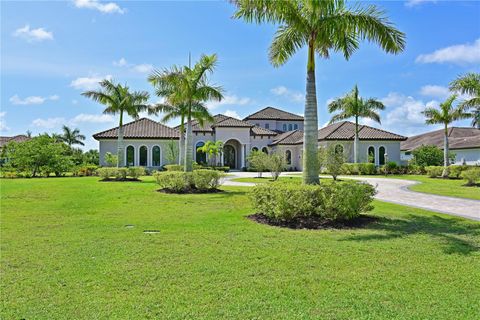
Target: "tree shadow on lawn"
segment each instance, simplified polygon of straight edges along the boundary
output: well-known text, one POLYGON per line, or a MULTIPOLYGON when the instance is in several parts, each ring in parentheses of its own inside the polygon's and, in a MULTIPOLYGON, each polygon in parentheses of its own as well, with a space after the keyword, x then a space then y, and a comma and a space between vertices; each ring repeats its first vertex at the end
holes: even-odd
POLYGON ((465 236, 475 237, 480 236, 480 224, 474 224, 463 221, 458 218, 444 218, 436 215, 432 216, 422 216, 410 214, 403 219, 387 218, 383 216, 377 223, 369 224, 364 228, 367 229, 386 232, 386 234, 369 234, 350 236, 340 241, 379 241, 406 237, 418 234, 423 234, 439 240, 444 244, 444 252, 448 254, 457 254, 468 255, 480 251, 480 247, 478 244, 460 237, 465 236))

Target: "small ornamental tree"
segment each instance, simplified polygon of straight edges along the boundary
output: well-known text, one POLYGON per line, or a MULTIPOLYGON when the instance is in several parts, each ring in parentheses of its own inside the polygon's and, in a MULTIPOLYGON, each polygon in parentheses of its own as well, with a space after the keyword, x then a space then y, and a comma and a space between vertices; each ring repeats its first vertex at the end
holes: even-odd
POLYGON ((173 164, 176 163, 176 162, 179 157, 179 147, 176 141, 174 140, 170 140, 167 144, 165 157, 169 164, 173 164))
POLYGON ((275 182, 277 180, 283 170, 285 170, 286 166, 286 162, 284 157, 280 154, 276 153, 272 153, 271 155, 268 155, 268 160, 267 162, 269 171, 271 172, 272 178, 275 182))
POLYGON ((117 155, 115 155, 109 152, 107 152, 104 157, 104 161, 107 167, 116 167, 118 162, 118 158, 117 155))
POLYGON ((270 159, 269 155, 263 152, 259 151, 253 151, 249 154, 248 159, 248 163, 250 167, 258 173, 258 177, 261 178, 263 172, 268 170, 269 168, 269 163, 270 159))
POLYGON ((344 150, 339 150, 333 143, 327 147, 319 151, 319 159, 320 157, 324 166, 328 173, 332 176, 334 180, 337 180, 338 175, 340 175, 342 171, 342 167, 346 160, 345 154, 344 150))

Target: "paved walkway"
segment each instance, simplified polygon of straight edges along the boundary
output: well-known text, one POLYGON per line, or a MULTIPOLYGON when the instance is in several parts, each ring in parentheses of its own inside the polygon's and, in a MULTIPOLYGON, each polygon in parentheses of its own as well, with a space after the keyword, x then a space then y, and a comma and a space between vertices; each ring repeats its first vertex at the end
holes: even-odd
MULTIPOLYGON (((418 183, 417 181, 398 179, 393 179, 373 177, 360 177, 348 176, 347 178, 365 181, 376 186, 378 192, 375 198, 379 200, 428 210, 453 215, 460 216, 466 218, 480 221, 480 200, 462 199, 451 197, 422 193, 409 190, 408 187, 418 183)), ((253 183, 245 183, 230 180, 238 178, 256 177, 257 173, 247 172, 235 172, 228 175, 224 185, 237 186, 253 186, 253 183)), ((264 176, 270 176, 267 172, 264 176)))

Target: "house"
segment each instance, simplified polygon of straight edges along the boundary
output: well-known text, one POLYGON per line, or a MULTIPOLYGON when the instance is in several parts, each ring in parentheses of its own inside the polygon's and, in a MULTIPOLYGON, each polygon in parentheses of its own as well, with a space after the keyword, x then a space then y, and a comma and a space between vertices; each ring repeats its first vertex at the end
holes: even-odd
MULTIPOLYGON (((267 107, 246 117, 242 120, 220 114, 214 116, 213 121, 200 125, 197 121, 192 122, 194 156, 194 160, 199 163, 205 163, 207 159, 205 154, 195 151, 209 141, 222 141, 224 145, 223 155, 220 160, 220 164, 228 166, 234 169, 240 169, 247 166, 247 157, 252 150, 262 151, 267 153, 278 152, 284 155, 288 166, 293 169, 302 171, 303 132, 303 117, 274 107, 267 107)), ((167 150, 172 143, 178 144, 179 136, 179 127, 172 128, 147 118, 142 118, 124 125, 124 140, 126 164, 130 166, 144 166, 152 168, 158 168, 168 163, 166 154, 167 150)), ((378 165, 382 165, 389 161, 400 163, 400 142, 408 138, 386 131, 361 125, 359 132, 359 160, 363 162, 371 161, 378 165)), ((319 130, 318 134, 319 146, 325 146, 335 144, 345 152, 349 162, 353 160, 353 141, 355 124, 345 121, 330 125, 319 130)), ((108 152, 116 155, 118 127, 92 135, 100 144, 100 164, 104 165, 104 156, 108 152)))
MULTIPOLYGON (((455 154, 455 160, 454 164, 480 164, 480 129, 468 127, 450 127, 448 131, 449 150, 455 154)), ((444 146, 444 129, 438 130, 410 137, 401 143, 401 159, 406 162, 412 158, 412 151, 423 145, 434 145, 443 150, 444 146)))

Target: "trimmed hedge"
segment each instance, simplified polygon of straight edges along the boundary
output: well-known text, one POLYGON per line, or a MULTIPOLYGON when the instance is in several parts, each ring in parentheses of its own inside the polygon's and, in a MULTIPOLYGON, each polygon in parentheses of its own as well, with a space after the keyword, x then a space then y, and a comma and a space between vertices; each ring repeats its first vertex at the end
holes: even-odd
POLYGON ((184 193, 196 191, 205 192, 216 190, 222 183, 222 179, 226 174, 217 170, 200 169, 192 172, 184 172, 174 171, 158 172, 154 173, 157 184, 159 184, 162 190, 177 193, 184 193))
POLYGON ((442 166, 428 166, 426 167, 425 168, 426 172, 429 177, 432 178, 440 177, 442 175, 444 167, 442 166))
POLYGON ((461 177, 465 180, 467 180, 467 184, 468 186, 472 186, 476 185, 477 182, 480 181, 480 168, 471 168, 467 170, 461 172, 461 177))
POLYGON ((336 183, 315 185, 299 185, 279 183, 263 184, 256 185, 249 194, 256 212, 263 214, 268 217, 277 220, 290 220, 301 217, 314 216, 330 220, 348 220, 358 217, 361 213, 369 211, 373 209, 371 203, 376 192, 374 187, 366 183, 350 181, 340 183, 336 183))
POLYGON ((105 167, 97 169, 98 175, 104 180, 112 180, 112 179, 120 181, 127 180, 127 177, 131 177, 133 179, 138 179, 141 175, 145 175, 145 169, 142 167, 115 168, 110 167, 105 167))

